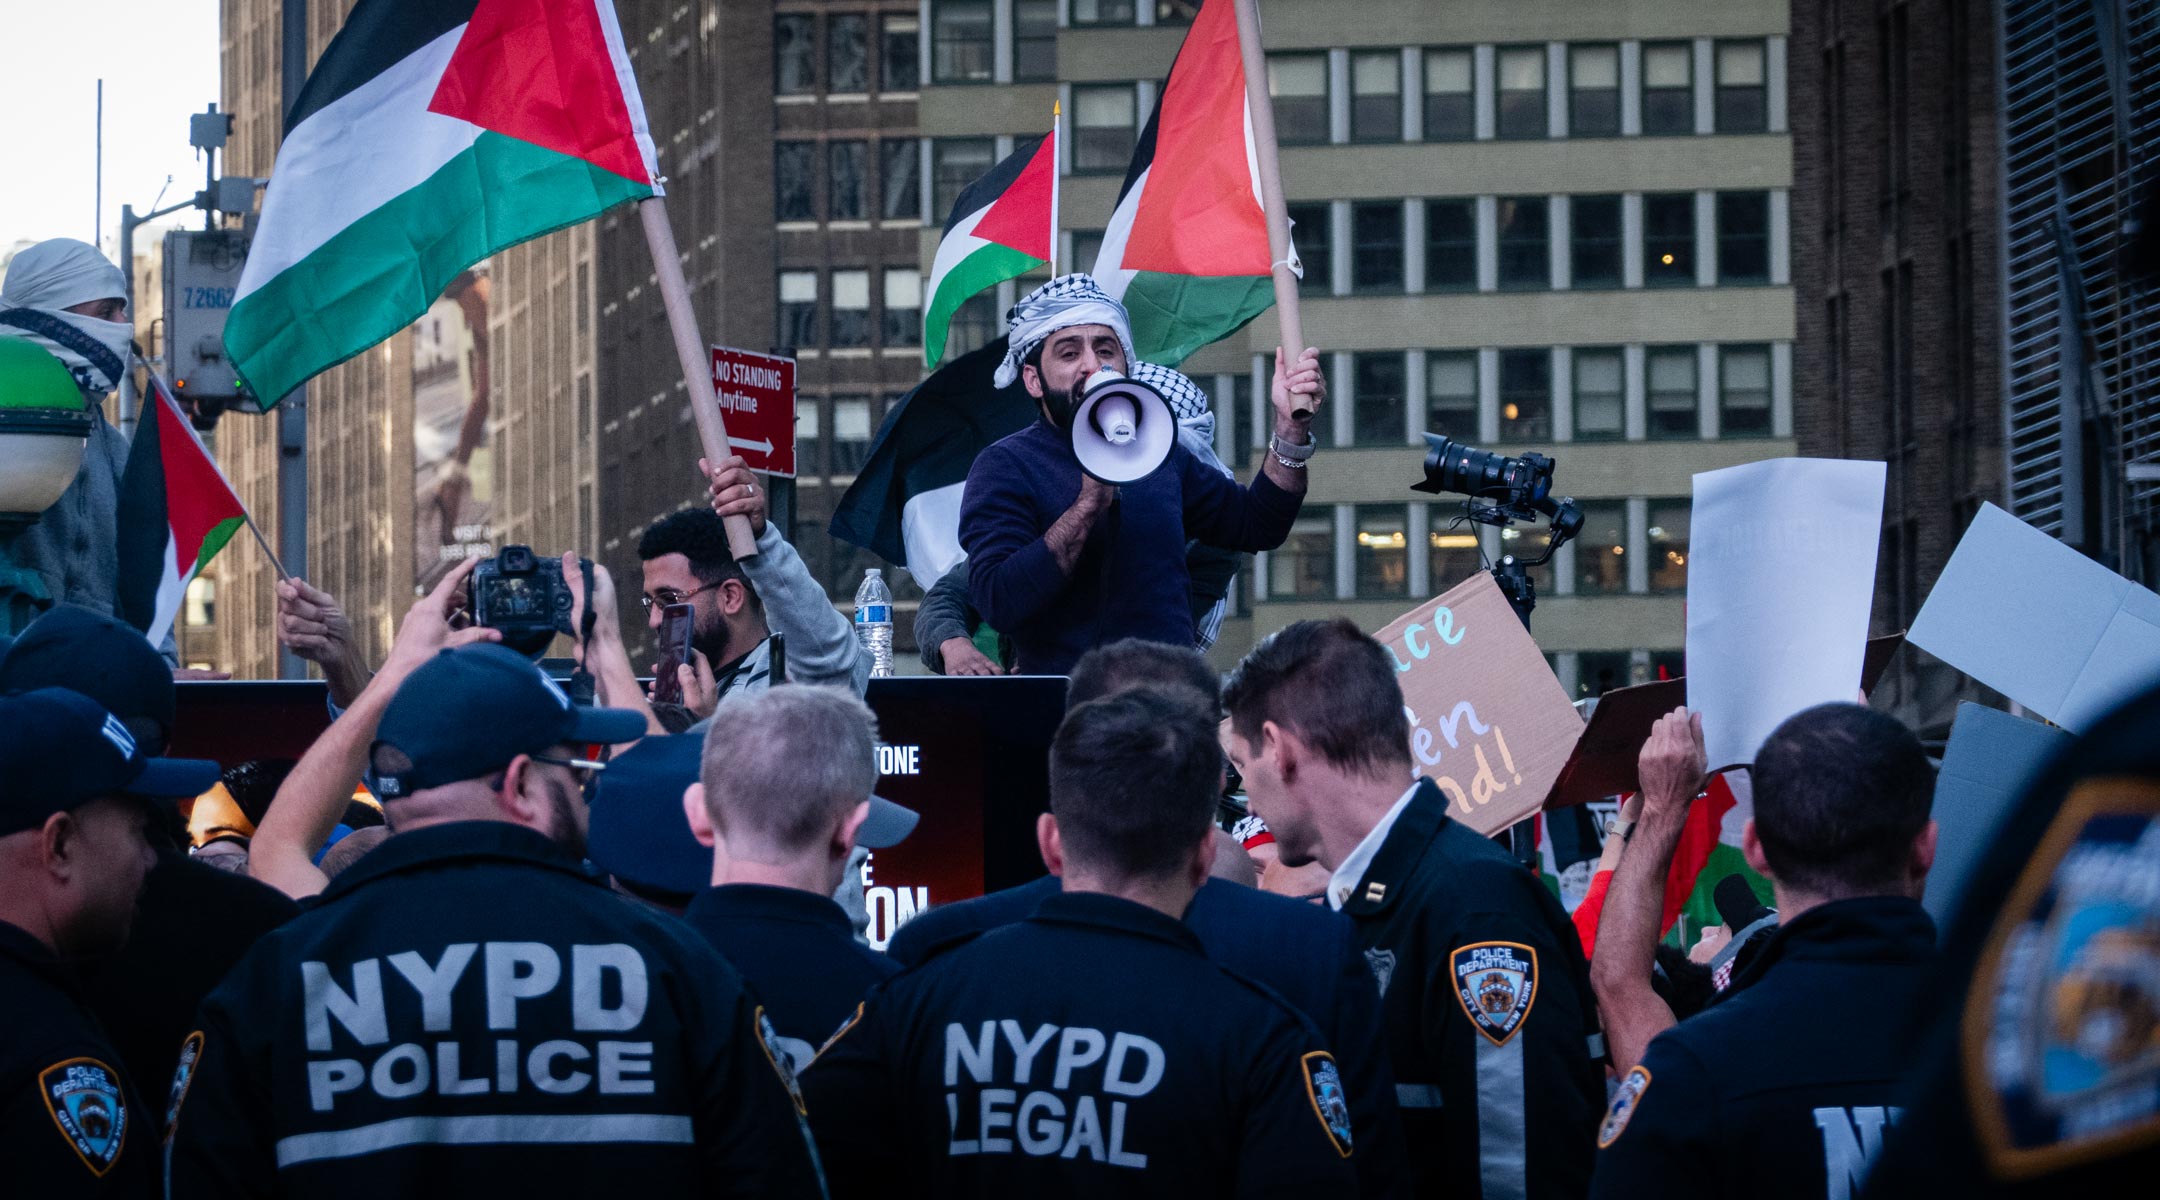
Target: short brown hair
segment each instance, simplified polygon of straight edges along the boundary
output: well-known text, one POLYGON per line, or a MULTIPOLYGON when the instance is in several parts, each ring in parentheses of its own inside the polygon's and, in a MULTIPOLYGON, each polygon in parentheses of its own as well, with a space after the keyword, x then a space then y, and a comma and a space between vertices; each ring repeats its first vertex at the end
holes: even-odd
POLYGON ((1196 649, 1129 637, 1091 650, 1079 659, 1069 676, 1068 703, 1074 706, 1139 686, 1183 686, 1195 692, 1219 722, 1220 716, 1221 679, 1196 649))
POLYGON ((1235 733, 1249 744, 1257 744, 1267 721, 1296 734, 1337 770, 1376 778, 1406 776, 1411 768, 1408 722, 1393 660, 1385 648, 1345 618, 1295 622, 1263 641, 1232 671, 1222 695, 1235 733))
POLYGON ((834 819, 869 798, 876 782, 876 720, 864 703, 840 688, 785 684, 754 696, 721 704, 706 731, 700 769, 706 808, 717 831, 731 842, 774 857, 807 853, 834 819))
POLYGON ((1083 867, 1120 879, 1157 879, 1174 873, 1212 825, 1222 758, 1212 719, 1186 687, 1144 686, 1079 705, 1067 714, 1054 739, 1050 760, 1051 808, 1069 856, 1083 867))

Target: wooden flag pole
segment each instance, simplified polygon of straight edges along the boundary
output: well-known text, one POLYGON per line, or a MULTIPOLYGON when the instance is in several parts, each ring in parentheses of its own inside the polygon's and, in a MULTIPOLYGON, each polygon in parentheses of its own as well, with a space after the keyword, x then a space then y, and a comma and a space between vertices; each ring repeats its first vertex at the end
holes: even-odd
MULTIPOLYGON (((733 453, 712 383, 709 352, 697 326, 675 239, 661 197, 653 196, 637 204, 678 356, 706 460, 714 464, 733 453)), ((738 561, 757 556, 756 541, 747 517, 735 515, 724 518, 729 549, 738 561)))
POLYGON ((1060 218, 1059 209, 1061 174, 1059 169, 1062 150, 1060 143, 1061 125, 1061 101, 1053 101, 1053 119, 1050 134, 1053 158, 1051 166, 1052 172, 1049 241, 1050 261, 1050 274, 1052 278, 1058 277, 1059 223, 1060 218))
MULTIPOLYGON (((1305 347, 1299 306, 1299 280, 1291 270, 1291 237, 1281 179, 1279 156, 1256 0, 1233 0, 1245 79, 1248 110, 1253 130, 1262 203, 1268 232, 1272 274, 1282 346, 1288 363, 1294 364, 1305 347)), ((1292 414, 1300 419, 1310 418, 1312 410, 1300 407, 1292 414)))

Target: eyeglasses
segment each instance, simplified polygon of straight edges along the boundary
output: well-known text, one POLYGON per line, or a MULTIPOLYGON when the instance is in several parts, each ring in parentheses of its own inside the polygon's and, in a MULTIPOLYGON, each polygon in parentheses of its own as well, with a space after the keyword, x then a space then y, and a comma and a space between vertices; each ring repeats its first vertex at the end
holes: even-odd
POLYGON ((571 770, 576 778, 581 788, 589 788, 596 779, 597 775, 606 769, 606 763, 598 760, 581 758, 561 758, 540 754, 530 754, 529 758, 534 761, 560 766, 571 770))
POLYGON ((724 580, 717 583, 704 586, 686 594, 671 588, 663 588, 640 596, 640 602, 644 610, 649 612, 657 605, 664 607, 687 602, 696 596, 715 589, 727 582, 724 580))

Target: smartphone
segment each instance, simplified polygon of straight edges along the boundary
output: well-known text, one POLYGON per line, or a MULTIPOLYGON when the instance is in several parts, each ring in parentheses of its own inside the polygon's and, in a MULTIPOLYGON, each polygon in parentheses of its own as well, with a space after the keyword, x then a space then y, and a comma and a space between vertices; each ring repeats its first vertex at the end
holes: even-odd
POLYGON ((694 631, 695 609, 689 602, 663 606, 658 635, 659 658, 656 665, 651 700, 657 704, 682 704, 683 697, 678 668, 690 661, 691 645, 694 631))

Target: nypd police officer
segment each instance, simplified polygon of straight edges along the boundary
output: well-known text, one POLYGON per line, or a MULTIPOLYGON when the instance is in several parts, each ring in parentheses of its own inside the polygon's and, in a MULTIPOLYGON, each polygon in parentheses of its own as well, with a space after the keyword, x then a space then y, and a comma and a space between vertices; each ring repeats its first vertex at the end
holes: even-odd
POLYGON ((1069 713, 1051 748, 1051 813, 1040 818, 1037 841, 1063 886, 1026 920, 950 944, 872 991, 860 1015, 804 1073, 807 1099, 837 1195, 1163 1196, 1354 1195, 1353 1136, 1340 1073, 1313 1025, 1277 996, 1211 962, 1179 917, 1206 876, 1214 851, 1212 818, 1220 762, 1210 718, 1184 693, 1144 688, 1082 705, 1069 713))
POLYGON ((1450 800, 1430 779, 1415 779, 1403 698, 1388 651, 1344 619, 1293 623, 1254 649, 1225 684, 1226 751, 1241 774, 1254 812, 1268 822, 1285 864, 1322 863, 1333 872, 1325 898, 1356 921, 1382 1001, 1382 1017, 1418 1194, 1480 1198, 1579 1197, 1588 1184, 1592 1134, 1604 1094, 1594 1010, 1579 938, 1551 892, 1491 841, 1449 817, 1450 800))
POLYGON ((755 1006, 737 973, 682 925, 610 892, 582 869, 588 744, 628 742, 646 729, 641 713, 578 708, 526 659, 495 645, 446 650, 412 666, 404 644, 343 720, 371 720, 383 687, 393 687, 369 754, 394 836, 334 881, 312 908, 258 944, 205 1004, 174 1089, 170 1187, 176 1196, 467 1196, 478 1179, 504 1194, 816 1196, 815 1159, 788 1084, 763 1041, 755 1006))
POLYGON ((155 858, 143 832, 150 815, 143 800, 193 796, 217 781, 216 763, 144 758, 124 725, 91 700, 69 690, 42 689, 0 699, 0 1004, 8 1029, 0 1044, 0 1164, 13 1194, 51 1196, 155 1196, 159 1182, 157 1150, 162 1111, 147 1106, 105 1031, 84 1003, 63 961, 110 953, 127 939, 137 898, 155 858))

